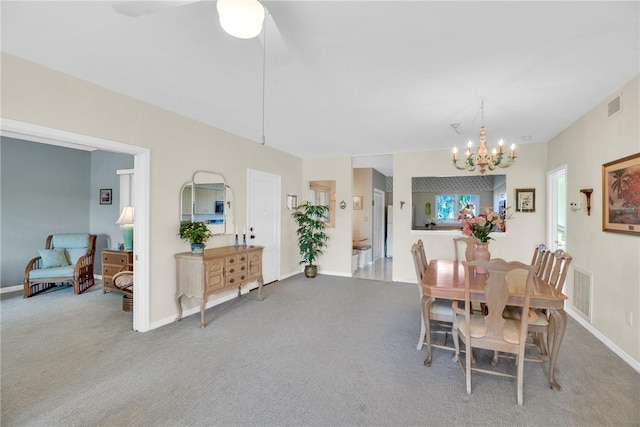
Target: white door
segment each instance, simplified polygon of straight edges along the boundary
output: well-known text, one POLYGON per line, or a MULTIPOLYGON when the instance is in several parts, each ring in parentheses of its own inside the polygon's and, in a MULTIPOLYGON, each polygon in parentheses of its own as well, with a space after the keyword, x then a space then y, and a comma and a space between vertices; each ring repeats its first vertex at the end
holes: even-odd
POLYGON ((566 232, 566 207, 567 203, 566 194, 566 165, 548 172, 547 176, 548 212, 548 224, 547 247, 553 250, 561 249, 566 251, 566 232))
POLYGON ((247 232, 248 244, 264 246, 262 267, 264 283, 269 283, 280 279, 280 252, 281 194, 281 176, 248 169, 247 232))
POLYGON ((384 192, 378 189, 374 189, 373 223, 373 260, 374 262, 384 256, 384 192))

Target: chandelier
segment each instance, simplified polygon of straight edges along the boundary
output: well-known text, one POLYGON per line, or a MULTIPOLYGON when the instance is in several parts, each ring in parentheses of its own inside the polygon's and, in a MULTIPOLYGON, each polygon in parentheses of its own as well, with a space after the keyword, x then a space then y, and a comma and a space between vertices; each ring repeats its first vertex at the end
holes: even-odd
POLYGON ((506 168, 512 165, 516 159, 515 148, 515 144, 511 144, 509 156, 505 157, 503 149, 504 141, 500 139, 498 145, 498 149, 494 148, 489 155, 486 144, 486 131, 484 125, 484 109, 482 101, 480 109, 482 117, 482 124, 480 128, 480 146, 477 154, 473 153, 471 140, 468 141, 465 160, 460 164, 458 157, 458 152, 457 147, 454 147, 453 154, 453 165, 458 169, 462 170, 473 171, 478 167, 481 174, 485 173, 487 168, 492 171, 497 167, 506 168))

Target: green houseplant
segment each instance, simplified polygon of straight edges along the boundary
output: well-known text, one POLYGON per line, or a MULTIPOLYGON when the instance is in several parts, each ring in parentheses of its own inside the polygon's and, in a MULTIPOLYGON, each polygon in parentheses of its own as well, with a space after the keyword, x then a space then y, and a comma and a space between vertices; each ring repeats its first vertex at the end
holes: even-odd
POLYGON ((317 276, 317 266, 313 264, 319 256, 323 254, 323 249, 327 247, 326 243, 329 238, 325 232, 326 226, 324 219, 330 208, 325 205, 313 205, 308 202, 305 202, 297 207, 292 214, 297 226, 296 233, 298 237, 298 245, 301 258, 300 264, 307 264, 305 267, 305 276, 311 278, 317 276))
POLYGON ((192 253, 202 253, 205 243, 212 235, 212 233, 204 222, 198 221, 181 221, 179 231, 180 238, 189 241, 191 245, 192 253))

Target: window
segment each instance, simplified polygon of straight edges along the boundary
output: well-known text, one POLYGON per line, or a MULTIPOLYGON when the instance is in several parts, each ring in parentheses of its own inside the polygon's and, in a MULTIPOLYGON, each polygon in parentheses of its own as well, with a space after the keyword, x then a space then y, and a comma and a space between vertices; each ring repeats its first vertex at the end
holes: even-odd
POLYGON ((457 222, 461 210, 466 209, 475 216, 478 214, 479 198, 479 194, 436 194, 436 209, 437 221, 438 223, 449 222, 457 222))

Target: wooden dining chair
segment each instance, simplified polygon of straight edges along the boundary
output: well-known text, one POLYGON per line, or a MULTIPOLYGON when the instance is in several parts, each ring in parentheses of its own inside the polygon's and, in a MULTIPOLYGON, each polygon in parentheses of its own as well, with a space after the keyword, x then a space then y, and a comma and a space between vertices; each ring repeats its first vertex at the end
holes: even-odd
MULTIPOLYGON (((544 269, 537 275, 553 287, 559 292, 562 292, 572 257, 567 253, 562 250, 556 250, 553 254, 549 255, 544 269)), ((549 352, 551 349, 551 336, 549 335, 550 321, 549 312, 537 309, 530 309, 530 314, 528 318, 528 331, 534 335, 534 343, 539 347, 541 356, 540 362, 548 360, 549 352)))
POLYGON ((549 253, 545 244, 539 244, 535 247, 531 263, 535 268, 534 274, 540 276, 543 272, 545 268, 548 259, 549 253))
POLYGON ((469 261, 473 261, 473 251, 477 240, 472 237, 457 237, 453 239, 454 246, 455 252, 455 261, 460 261, 462 260, 459 255, 461 245, 464 245, 464 260, 469 261))
POLYGON ((465 374, 467 393, 471 395, 471 375, 472 371, 515 378, 517 382, 517 405, 523 405, 523 377, 525 346, 527 335, 527 323, 516 319, 503 318, 503 313, 510 294, 509 281, 524 283, 523 303, 521 308, 521 318, 525 318, 529 310, 534 271, 534 267, 518 262, 507 262, 500 259, 488 261, 464 261, 465 271, 465 301, 463 309, 456 309, 452 331, 456 345, 456 354, 465 374), (516 375, 471 366, 470 351, 476 348, 509 353, 515 355, 516 375), (472 285, 477 286, 477 280, 486 280, 484 291, 488 315, 471 312, 471 304, 473 300, 470 292, 472 285), (467 355, 464 359, 464 366, 459 355, 459 338, 464 342, 467 355), (484 267, 487 271, 487 275, 477 275, 473 273, 476 266, 484 267))
POLYGON ((411 250, 417 277, 421 300, 421 329, 417 349, 419 350, 423 347, 426 338, 427 352, 427 357, 424 362, 425 366, 430 366, 432 359, 432 347, 454 351, 456 348, 446 346, 447 338, 451 332, 453 319, 453 313, 450 300, 440 299, 433 301, 429 298, 422 295, 422 289, 420 285, 423 276, 426 271, 427 264, 423 262, 420 246, 421 240, 417 244, 413 244, 411 250), (436 344, 432 342, 432 333, 440 333, 444 334, 444 344, 436 344))

